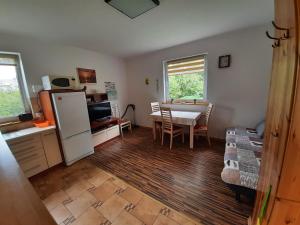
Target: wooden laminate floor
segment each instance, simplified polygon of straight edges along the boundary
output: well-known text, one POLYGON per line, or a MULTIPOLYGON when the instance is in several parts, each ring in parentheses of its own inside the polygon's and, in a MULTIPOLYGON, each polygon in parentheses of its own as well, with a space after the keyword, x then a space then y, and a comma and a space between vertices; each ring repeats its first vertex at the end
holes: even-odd
POLYGON ((220 143, 214 142, 211 148, 208 147, 205 139, 200 139, 196 141, 194 150, 189 150, 187 142, 181 145, 180 140, 175 141, 173 149, 169 151, 168 142, 162 147, 158 140, 155 144, 152 139, 152 134, 150 129, 140 128, 134 129, 133 134, 127 133, 124 139, 118 138, 97 147, 95 153, 88 158, 99 167, 124 180, 138 189, 174 209, 196 219, 204 224, 230 224, 234 225, 247 224, 247 219, 251 214, 253 205, 246 198, 242 198, 242 203, 236 202, 234 194, 222 180, 220 176, 223 166, 224 143, 220 143))

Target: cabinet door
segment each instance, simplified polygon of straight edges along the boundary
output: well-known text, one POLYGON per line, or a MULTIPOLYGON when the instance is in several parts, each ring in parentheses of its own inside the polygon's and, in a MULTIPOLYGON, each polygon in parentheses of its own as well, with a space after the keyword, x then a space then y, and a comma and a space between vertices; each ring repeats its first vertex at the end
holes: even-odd
MULTIPOLYGON (((280 182, 278 192, 279 197, 291 200, 300 202, 300 80, 299 76, 300 72, 299 64, 297 68, 298 79, 296 83, 295 96, 293 111, 291 119, 291 128, 284 160, 280 182)), ((300 11, 300 3, 297 7, 298 13, 298 18, 300 11)), ((300 49, 300 46, 298 46, 298 53, 300 49)), ((300 30, 298 30, 298 34, 300 35, 300 30)))
POLYGON ((53 129, 52 131, 46 132, 41 134, 43 145, 46 157, 48 164, 49 167, 51 167, 58 164, 62 162, 62 158, 58 142, 57 138, 56 133, 53 129))
MULTIPOLYGON (((291 108, 293 101, 295 80, 297 76, 296 66, 297 64, 297 52, 298 38, 297 32, 296 1, 292 0, 275 0, 275 21, 278 26, 288 28, 290 29, 290 37, 286 40, 281 41, 280 47, 274 48, 273 58, 272 75, 269 94, 268 109, 266 117, 266 127, 264 147, 258 190, 257 200, 254 212, 254 223, 256 223, 256 219, 261 209, 264 195, 271 185, 272 187, 265 218, 264 216, 263 224, 268 224, 268 220, 271 215, 277 193, 277 189, 280 177, 283 159, 285 154, 286 144, 290 126, 291 114, 291 108)), ((275 35, 278 37, 283 37, 284 31, 276 30, 275 35)))
POLYGON ((281 199, 279 201, 279 199, 275 201, 275 203, 272 215, 270 219, 270 224, 291 225, 296 225, 300 224, 300 203, 290 201, 281 199))
POLYGON ((300 88, 298 88, 297 93, 296 101, 292 118, 292 126, 289 138, 286 152, 284 160, 282 172, 278 192, 278 196, 282 198, 300 202, 300 92, 300 88))

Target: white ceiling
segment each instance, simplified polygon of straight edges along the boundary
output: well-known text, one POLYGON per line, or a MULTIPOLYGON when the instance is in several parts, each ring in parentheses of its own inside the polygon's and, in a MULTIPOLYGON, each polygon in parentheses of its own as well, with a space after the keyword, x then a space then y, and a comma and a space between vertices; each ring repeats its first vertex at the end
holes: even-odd
POLYGON ((84 48, 122 57, 127 57, 176 45, 241 28, 270 22, 273 18, 274 6, 273 0, 162 0, 159 6, 132 20, 105 3, 104 0, 0 0, 0 33, 8 33, 30 37, 84 48))

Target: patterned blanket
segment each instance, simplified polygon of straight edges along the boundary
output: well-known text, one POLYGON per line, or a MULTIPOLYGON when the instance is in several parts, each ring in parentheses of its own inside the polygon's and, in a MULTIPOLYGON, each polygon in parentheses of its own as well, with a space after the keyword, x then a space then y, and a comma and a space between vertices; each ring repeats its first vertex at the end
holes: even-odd
POLYGON ((243 128, 231 128, 226 131, 226 142, 224 158, 224 168, 221 174, 222 180, 227 183, 242 186, 253 189, 256 189, 259 176, 259 171, 261 159, 261 153, 263 144, 263 140, 256 134, 255 130, 243 128))

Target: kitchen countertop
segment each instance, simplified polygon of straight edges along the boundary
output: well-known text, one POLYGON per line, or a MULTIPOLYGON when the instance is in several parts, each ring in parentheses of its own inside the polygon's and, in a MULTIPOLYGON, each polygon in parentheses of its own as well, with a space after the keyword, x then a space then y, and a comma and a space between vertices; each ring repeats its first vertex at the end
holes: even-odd
POLYGON ((0 224, 11 225, 56 225, 54 220, 44 205, 35 191, 31 184, 25 176, 23 172, 10 150, 2 135, 0 134, 0 197, 1 201, 0 208, 0 224))
POLYGON ((34 127, 23 129, 16 131, 3 134, 2 135, 4 139, 5 140, 7 141, 12 140, 17 138, 26 136, 42 132, 55 129, 57 127, 53 126, 47 126, 49 127, 42 128, 34 127))

